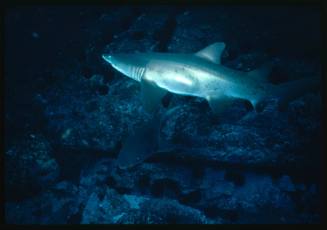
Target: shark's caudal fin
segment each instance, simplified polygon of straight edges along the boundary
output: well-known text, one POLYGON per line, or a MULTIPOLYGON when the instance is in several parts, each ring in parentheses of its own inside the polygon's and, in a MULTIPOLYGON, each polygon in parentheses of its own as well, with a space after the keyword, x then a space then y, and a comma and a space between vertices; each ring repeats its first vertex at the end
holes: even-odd
MULTIPOLYGON (((271 71, 272 67, 272 63, 266 63, 261 67, 257 69, 247 72, 245 77, 249 78, 254 83, 260 83, 261 87, 267 89, 261 92, 259 91, 249 99, 254 109, 259 112, 265 107, 266 103, 266 99, 272 96, 278 98, 278 104, 279 110, 285 110, 289 102, 305 94, 319 89, 320 81, 319 77, 310 77, 280 84, 281 85, 274 85, 269 82, 269 78, 271 71)), ((235 98, 224 95, 210 95, 206 97, 206 98, 213 112, 218 116, 222 114, 222 112, 234 102, 235 98)))
MULTIPOLYGON (((279 105, 279 110, 285 110, 289 102, 309 92, 316 91, 319 87, 320 79, 317 77, 309 77, 280 84, 278 85, 274 85, 269 82, 269 78, 272 68, 272 63, 268 62, 261 67, 252 71, 246 73, 247 76, 257 82, 261 82, 265 84, 267 91, 270 91, 272 95, 270 96, 275 96, 279 98, 278 107, 279 105)), ((260 111, 260 107, 264 106, 263 100, 268 96, 269 98, 269 92, 266 92, 267 94, 258 95, 258 98, 254 98, 251 102, 255 109, 260 111)))
POLYGON ((304 94, 318 90, 320 86, 320 78, 318 77, 308 77, 301 79, 292 81, 284 83, 274 86, 273 94, 279 98, 279 109, 281 110, 285 110, 289 102, 300 96, 304 95, 304 94))

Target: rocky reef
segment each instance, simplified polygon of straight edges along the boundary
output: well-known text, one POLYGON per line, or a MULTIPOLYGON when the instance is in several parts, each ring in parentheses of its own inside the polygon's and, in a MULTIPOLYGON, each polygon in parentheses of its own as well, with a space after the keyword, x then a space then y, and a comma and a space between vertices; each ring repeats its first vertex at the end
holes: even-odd
POLYGON ((275 100, 271 99, 261 112, 256 111, 245 101, 237 101, 218 118, 213 114, 205 100, 193 97, 186 97, 170 94, 162 101, 161 109, 163 113, 159 136, 163 141, 171 143, 173 147, 156 151, 144 162, 125 169, 119 168, 116 161, 125 139, 140 123, 148 121, 151 116, 142 107, 139 84, 115 71, 100 57, 103 52, 195 52, 216 41, 223 41, 227 44, 223 54, 222 65, 247 72, 256 68, 271 59, 275 66, 269 80, 275 84, 305 77, 320 77, 320 40, 319 9, 315 7, 291 7, 217 6, 213 7, 169 6, 113 6, 108 8, 92 7, 34 7, 11 9, 6 16, 6 43, 5 134, 5 219, 8 224, 152 224, 175 223, 195 224, 288 223, 318 223, 322 221, 324 187, 322 175, 324 158, 323 154, 322 105, 320 92, 307 94, 291 102, 285 111, 279 111, 275 100), (30 55, 21 59, 21 52, 30 55))

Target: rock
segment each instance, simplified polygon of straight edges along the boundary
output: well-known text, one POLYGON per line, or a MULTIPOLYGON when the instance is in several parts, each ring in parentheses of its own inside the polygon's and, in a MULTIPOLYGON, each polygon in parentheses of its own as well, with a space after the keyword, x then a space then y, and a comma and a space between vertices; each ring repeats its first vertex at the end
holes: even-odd
POLYGON ((94 190, 94 187, 101 186, 105 185, 106 184, 111 187, 111 186, 115 185, 113 181, 110 179, 112 172, 114 169, 114 162, 110 159, 102 159, 98 161, 97 160, 96 164, 88 169, 84 169, 81 174, 80 179, 80 186, 84 188, 86 190, 90 190, 90 191, 94 190))
MULTIPOLYGON (((307 132, 299 132, 300 125, 289 118, 290 115, 296 117, 291 103, 288 113, 279 112, 277 108, 276 100, 272 99, 267 105, 262 112, 250 111, 239 117, 232 121, 227 119, 221 119, 214 123, 210 118, 210 112, 204 113, 186 105, 177 107, 170 111, 162 126, 161 138, 177 145, 172 149, 170 154, 157 154, 163 158, 167 155, 181 161, 190 160, 197 160, 209 163, 218 163, 237 164, 257 166, 277 166, 284 167, 284 165, 295 167, 304 163, 308 156, 303 151, 303 146, 307 146, 310 141, 314 141, 311 137, 320 133, 319 122, 319 118, 310 115, 301 117, 308 122, 306 126, 307 132)), ((306 109, 306 113, 315 114, 317 113, 306 109)), ((230 108, 229 112, 232 112, 234 108, 230 108)))
MULTIPOLYGON (((120 142, 134 125, 144 120, 148 119, 142 106, 139 97, 138 86, 135 82, 122 78, 119 81, 113 82, 109 85, 103 84, 101 77, 97 75, 88 80, 79 75, 73 74, 67 77, 64 83, 55 88, 48 90, 43 96, 52 102, 45 107, 45 115, 48 121, 46 128, 51 136, 53 141, 57 145, 73 149, 87 149, 99 152, 106 152, 114 156, 117 152, 120 142), (104 93, 99 93, 99 86, 104 86, 108 88, 105 91, 106 95, 101 95, 104 93), (67 98, 73 99, 67 102, 67 98)), ((61 74, 60 77, 65 77, 61 74)))
POLYGON ((292 182, 290 177, 286 175, 285 175, 281 177, 279 181, 279 188, 283 191, 294 192, 296 190, 295 186, 292 182))
POLYGON ((112 190, 106 188, 105 193, 106 194, 102 195, 100 199, 96 192, 92 193, 89 198, 83 211, 82 219, 81 223, 84 224, 100 223, 104 224, 115 223, 119 220, 119 216, 125 211, 128 206, 128 204, 112 190))
POLYGON ((16 142, 10 149, 6 151, 5 158, 5 176, 6 174, 5 183, 6 187, 5 194, 7 200, 16 199, 21 199, 35 194, 53 184, 58 179, 59 173, 59 166, 57 162, 53 157, 52 149, 49 143, 45 137, 39 134, 24 135, 26 136, 21 140, 16 142))
POLYGON ((80 219, 80 207, 81 201, 78 194, 79 192, 78 188, 74 185, 68 182, 62 181, 46 191, 43 192, 37 196, 24 200, 20 202, 9 202, 5 204, 6 222, 9 224, 75 224, 79 223, 80 219))
POLYGON ((278 187, 274 185, 270 178, 266 176, 261 176, 250 173, 245 175, 245 183, 239 187, 231 182, 217 179, 217 182, 212 184, 208 188, 205 184, 201 187, 207 188, 202 193, 201 201, 188 205, 203 210, 208 217, 212 218, 218 216, 231 223, 267 223, 278 222, 283 223, 283 218, 290 222, 297 220, 292 219, 294 211, 294 204, 291 198, 285 193, 281 191, 278 187), (264 212, 267 213, 267 209, 270 209, 269 214, 260 217, 260 219, 256 218, 264 212))
POLYGON ((138 218, 144 219, 138 223, 147 223, 152 224, 150 223, 172 224, 170 223, 179 224, 203 224, 216 223, 220 223, 221 220, 217 219, 216 221, 212 221, 206 218, 203 213, 195 209, 185 206, 181 205, 177 202, 164 199, 154 199, 144 202, 141 208, 141 211, 138 218))
MULTIPOLYGON (((127 170, 113 170, 110 176, 111 187, 126 198, 132 207, 140 207, 139 203, 145 200, 137 198, 138 196, 155 197, 158 199, 171 199, 188 206, 202 211, 211 220, 220 220, 227 223, 285 223, 289 222, 296 223, 306 223, 298 216, 294 215, 298 202, 294 200, 290 193, 295 191, 289 186, 285 188, 280 181, 274 183, 269 175, 261 174, 257 174, 250 171, 238 170, 237 175, 235 170, 230 171, 206 166, 201 172, 201 166, 191 165, 182 165, 178 164, 174 166, 169 163, 160 163, 145 163, 127 170), (259 221, 257 217, 269 209, 271 210, 269 215, 263 214, 259 221)), ((314 205, 315 201, 312 200, 308 202, 314 205)), ((314 215, 308 218, 314 218, 314 215)))
POLYGON ((200 7, 207 12, 206 14, 202 14, 201 11, 197 11, 193 8, 178 15, 176 19, 176 28, 173 33, 171 41, 168 47, 168 52, 185 52, 183 53, 192 52, 196 52, 201 49, 211 44, 211 43, 223 41, 222 33, 223 29, 222 27, 224 23, 219 23, 222 22, 225 15, 223 8, 218 8, 213 9, 209 7, 200 7), (214 22, 215 27, 207 26, 214 22), (187 28, 193 28, 191 30, 187 28))
POLYGON ((136 167, 132 170, 121 170, 117 169, 113 172, 112 176, 116 183, 116 187, 119 191, 123 188, 127 189, 126 190, 135 192, 138 194, 148 194, 157 197, 165 196, 165 197, 177 199, 182 191, 190 189, 191 186, 194 186, 193 176, 193 172, 191 168, 183 166, 179 166, 177 171, 176 167, 166 164, 157 163, 157 164, 145 163, 136 167))
POLYGON ((116 36, 114 40, 109 44, 105 47, 103 53, 124 53, 144 52, 155 51, 159 45, 160 41, 164 37, 160 37, 160 33, 163 28, 167 22, 171 10, 167 9, 157 10, 154 6, 154 8, 144 13, 140 14, 127 30, 120 34, 116 36))
POLYGON ((189 207, 182 205, 175 201, 166 199, 154 199, 140 196, 130 195, 120 195, 113 190, 107 188, 102 200, 97 193, 92 193, 84 209, 82 223, 87 224, 97 223, 98 224, 153 224, 176 223, 211 223, 214 221, 208 219, 199 211, 189 207))
POLYGON ((121 169, 116 166, 114 161, 108 159, 104 159, 91 166, 89 170, 85 170, 81 175, 80 184, 86 191, 90 191, 94 190, 94 187, 105 185, 112 189, 114 189, 120 194, 130 194, 128 193, 143 195, 151 195, 157 197, 164 196, 168 198, 173 198, 177 199, 182 191, 191 189, 195 184, 194 177, 196 177, 194 170, 192 168, 184 166, 180 166, 177 168, 168 164, 158 163, 144 163, 130 169, 121 169))

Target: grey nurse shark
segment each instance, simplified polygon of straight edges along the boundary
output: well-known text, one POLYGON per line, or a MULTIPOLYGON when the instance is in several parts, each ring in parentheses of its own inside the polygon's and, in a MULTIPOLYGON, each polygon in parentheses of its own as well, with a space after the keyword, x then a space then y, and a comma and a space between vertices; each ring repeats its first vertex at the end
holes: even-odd
MULTIPOLYGON (((146 53, 120 54, 104 54, 101 56, 117 70, 128 77, 141 83, 141 95, 143 100, 143 104, 147 111, 155 111, 161 103, 161 100, 168 91, 175 94, 205 98, 208 102, 213 112, 218 115, 236 99, 244 99, 250 102, 257 109, 261 102, 270 97, 275 97, 279 98, 279 108, 285 108, 288 102, 304 94, 309 91, 316 89, 319 85, 319 81, 317 77, 313 78, 309 77, 276 85, 270 83, 268 77, 270 73, 270 65, 266 65, 253 71, 245 72, 229 68, 221 64, 221 59, 222 53, 225 48, 225 43, 221 42, 216 42, 197 52, 185 54, 181 53, 158 53, 154 52, 146 53)), ((147 150, 142 150, 143 146, 135 140, 136 136, 133 136, 129 149, 122 151, 126 153, 133 151, 150 151, 147 145, 147 150), (140 146, 135 148, 135 144, 140 146)), ((135 159, 129 160, 132 165, 139 159, 144 160, 144 156, 140 157, 141 153, 136 153, 135 159)), ((142 130, 143 135, 150 135, 142 130)))
POLYGON ((307 78, 278 85, 269 83, 268 78, 270 71, 269 65, 265 65, 258 69, 248 72, 244 72, 226 67, 221 64, 221 57, 222 53, 225 48, 225 43, 221 42, 217 42, 195 53, 186 54, 176 53, 154 53, 114 54, 105 54, 101 56, 117 70, 132 79, 141 83, 141 88, 142 96, 145 108, 151 111, 159 105, 162 98, 167 92, 183 95, 205 98, 208 102, 214 113, 218 114, 223 111, 225 107, 229 105, 237 98, 244 99, 250 101, 254 108, 265 99, 271 97, 276 97, 280 98, 280 106, 284 105, 291 100, 299 96, 307 91, 317 87, 319 83, 318 79, 307 78))

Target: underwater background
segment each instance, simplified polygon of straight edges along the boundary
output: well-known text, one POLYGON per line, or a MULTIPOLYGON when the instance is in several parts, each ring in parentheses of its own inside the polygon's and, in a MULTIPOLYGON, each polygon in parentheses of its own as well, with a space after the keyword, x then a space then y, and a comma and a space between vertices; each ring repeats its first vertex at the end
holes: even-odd
MULTIPOLYGON (((275 100, 271 100, 262 112, 256 112, 249 104, 238 100, 217 119, 204 99, 171 94, 162 101, 162 110, 167 112, 160 119, 160 138, 180 147, 156 152, 144 162, 126 169, 119 168, 115 162, 126 137, 141 123, 147 120, 149 116, 142 107, 139 83, 120 74, 100 57, 104 53, 150 52, 193 53, 215 42, 226 42, 226 47, 222 59, 222 64, 233 69, 249 71, 259 67, 269 59, 275 64, 269 80, 275 84, 305 77, 321 76, 320 8, 313 6, 212 6, 29 6, 8 8, 5 14, 5 221, 10 224, 128 224, 192 223, 211 224, 248 223, 318 223, 322 222, 323 200, 323 164, 322 101, 320 92, 306 94, 291 102, 286 111, 279 111, 275 100)), ((152 137, 145 137, 141 142, 147 143, 152 137)))

